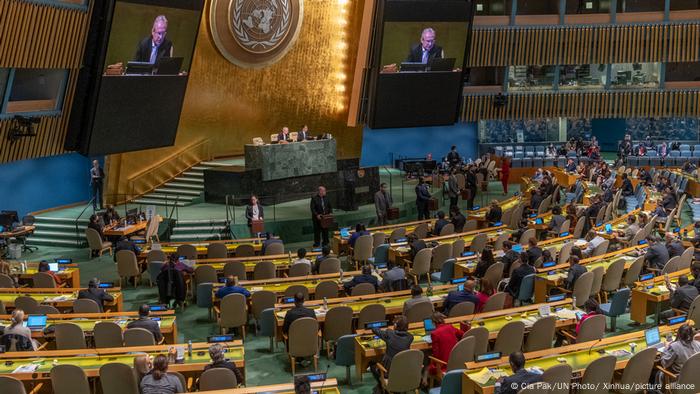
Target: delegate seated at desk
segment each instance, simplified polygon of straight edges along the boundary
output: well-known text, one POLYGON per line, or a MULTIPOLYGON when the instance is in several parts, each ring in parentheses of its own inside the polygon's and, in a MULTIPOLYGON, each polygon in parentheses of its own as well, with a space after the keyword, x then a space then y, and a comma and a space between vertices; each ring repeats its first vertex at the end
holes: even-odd
POLYGON ((285 126, 282 129, 277 135, 277 142, 279 143, 292 142, 292 139, 289 133, 289 128, 285 126))
POLYGON ((420 44, 417 44, 412 47, 406 59, 406 62, 420 63, 427 64, 432 59, 445 57, 442 47, 436 45, 436 34, 433 28, 428 27, 422 31, 420 44))
POLYGON ((167 33, 168 21, 164 15, 160 15, 155 18, 152 28, 151 35, 145 38, 139 42, 133 61, 146 62, 155 64, 158 59, 165 57, 172 57, 173 51, 173 43, 166 38, 167 33))

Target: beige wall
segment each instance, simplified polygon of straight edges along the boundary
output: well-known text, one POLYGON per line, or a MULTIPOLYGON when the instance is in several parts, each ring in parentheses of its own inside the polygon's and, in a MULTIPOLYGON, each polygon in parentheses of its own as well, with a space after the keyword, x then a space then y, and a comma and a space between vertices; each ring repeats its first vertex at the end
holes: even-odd
POLYGON ((298 130, 305 122, 313 133, 330 132, 338 139, 338 158, 359 157, 362 137, 361 127, 346 127, 349 96, 358 44, 357 40, 362 14, 362 0, 305 0, 302 30, 293 48, 277 63, 261 69, 243 69, 228 62, 215 48, 207 27, 207 11, 203 16, 175 146, 111 156, 108 161, 110 177, 106 194, 127 193, 126 179, 152 166, 157 162, 198 140, 210 139, 209 151, 212 156, 217 157, 243 154, 244 144, 259 136, 267 140, 283 126, 288 125, 292 131, 298 130))

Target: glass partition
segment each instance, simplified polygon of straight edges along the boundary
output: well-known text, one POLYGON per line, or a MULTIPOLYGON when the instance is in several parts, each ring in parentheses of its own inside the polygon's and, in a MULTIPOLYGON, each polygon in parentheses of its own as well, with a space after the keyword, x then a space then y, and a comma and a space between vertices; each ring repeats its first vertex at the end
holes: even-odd
POLYGON ((9 87, 9 97, 5 106, 5 113, 46 112, 50 112, 60 110, 63 92, 68 74, 67 70, 59 69, 19 69, 14 69, 14 73, 9 87))
POLYGON ((612 64, 611 77, 611 88, 616 89, 645 88, 658 88, 660 80, 660 63, 622 63, 620 64, 612 64))
POLYGON ((685 141, 689 140, 694 141, 698 141, 699 122, 699 118, 628 118, 626 122, 627 133, 631 135, 632 140, 644 140, 648 136, 655 141, 685 141))
POLYGON ((560 90, 594 90, 605 88, 607 74, 606 73, 607 66, 604 64, 587 64, 583 65, 564 65, 560 67, 559 84, 560 90))
POLYGON ((549 90, 553 90, 555 66, 547 65, 545 66, 509 66, 509 75, 508 86, 511 91, 526 91, 549 90))
POLYGON ((559 118, 547 118, 545 119, 517 120, 485 120, 479 121, 479 139, 481 143, 519 143, 559 141, 559 118))

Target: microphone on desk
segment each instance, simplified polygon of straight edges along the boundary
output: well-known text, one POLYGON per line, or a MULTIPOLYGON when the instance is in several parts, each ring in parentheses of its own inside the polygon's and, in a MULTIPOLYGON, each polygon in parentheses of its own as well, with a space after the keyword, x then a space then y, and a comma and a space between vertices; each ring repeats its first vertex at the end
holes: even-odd
POLYGON ((322 384, 318 391, 319 394, 323 394, 323 389, 327 380, 328 380, 328 375, 327 375, 330 368, 330 364, 327 364, 325 372, 323 373, 324 375, 324 379, 322 384))
POLYGON ((601 338, 597 340, 589 349, 588 354, 590 355, 593 348, 603 340, 603 338, 601 338))

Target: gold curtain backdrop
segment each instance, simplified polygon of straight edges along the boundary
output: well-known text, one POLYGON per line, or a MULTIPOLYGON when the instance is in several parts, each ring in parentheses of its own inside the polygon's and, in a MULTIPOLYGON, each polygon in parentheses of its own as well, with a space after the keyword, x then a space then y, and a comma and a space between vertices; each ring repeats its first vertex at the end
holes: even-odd
POLYGON ((283 126, 288 126, 292 132, 306 123, 312 133, 330 132, 338 141, 338 158, 358 157, 361 151, 362 127, 347 127, 349 96, 358 48, 357 38, 361 23, 363 0, 304 0, 303 24, 298 38, 289 52, 279 62, 260 69, 245 69, 228 62, 216 49, 208 29, 207 12, 203 14, 175 146, 171 147, 108 156, 107 167, 109 177, 107 194, 130 193, 128 179, 140 174, 197 141, 208 140, 208 155, 215 157, 243 154, 244 144, 252 142, 253 137, 261 137, 266 141, 283 126))

